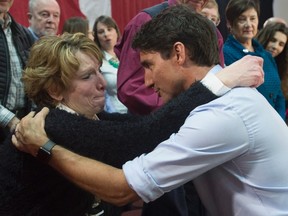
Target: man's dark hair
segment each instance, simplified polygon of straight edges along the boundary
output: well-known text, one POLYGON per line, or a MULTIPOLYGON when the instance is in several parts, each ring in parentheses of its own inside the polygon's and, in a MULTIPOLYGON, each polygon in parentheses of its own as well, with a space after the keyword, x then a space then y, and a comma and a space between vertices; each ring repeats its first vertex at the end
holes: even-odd
POLYGON ((173 46, 176 42, 180 42, 184 44, 188 52, 190 60, 200 66, 211 66, 219 63, 219 57, 217 39, 215 26, 206 18, 198 14, 187 7, 182 5, 176 5, 178 6, 173 6, 166 9, 154 18, 142 26, 135 36, 132 45, 133 49, 138 49, 143 52, 149 52, 154 51, 159 52, 164 59, 169 59, 173 46))

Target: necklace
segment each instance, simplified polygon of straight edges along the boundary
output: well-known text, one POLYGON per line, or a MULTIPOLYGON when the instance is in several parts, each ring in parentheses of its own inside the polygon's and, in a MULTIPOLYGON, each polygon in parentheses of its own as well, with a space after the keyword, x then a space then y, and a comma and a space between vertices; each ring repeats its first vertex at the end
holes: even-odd
POLYGON ((113 57, 108 60, 108 61, 111 66, 113 66, 113 67, 118 69, 119 65, 119 60, 116 58, 113 57))

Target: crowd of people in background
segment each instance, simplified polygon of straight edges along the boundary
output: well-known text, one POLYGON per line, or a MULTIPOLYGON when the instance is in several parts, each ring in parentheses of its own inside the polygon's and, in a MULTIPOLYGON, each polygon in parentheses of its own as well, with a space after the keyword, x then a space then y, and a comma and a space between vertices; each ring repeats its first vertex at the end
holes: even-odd
POLYGON ((262 57, 264 61, 263 68, 265 76, 265 82, 256 89, 269 101, 269 102, 281 116, 285 121, 285 101, 281 87, 281 84, 276 63, 272 56, 255 38, 258 31, 258 27, 260 11, 260 6, 257 1, 233 0, 228 3, 226 10, 227 25, 231 33, 226 40, 224 44, 224 54, 225 64, 229 65, 239 59, 246 55, 254 55, 262 57))
MULTIPOLYGON (((141 10, 127 25, 121 34, 116 21, 110 16, 101 14, 94 20, 89 20, 85 17, 71 17, 64 21, 63 29, 59 29, 61 9, 57 0, 29 0, 27 17, 30 24, 27 28, 16 22, 9 11, 15 0, 0 2, 0 119, 0 191, 5 202, 0 201, 0 214, 11 215, 83 215, 91 216, 118 215, 135 208, 132 203, 137 197, 149 202, 140 207, 139 211, 142 216, 164 215, 203 216, 208 212, 212 215, 220 215, 224 213, 240 211, 241 216, 252 212, 265 213, 262 209, 247 208, 242 212, 236 207, 231 205, 225 210, 218 210, 222 204, 220 200, 207 198, 209 192, 201 190, 205 184, 211 186, 211 182, 206 181, 211 173, 229 179, 223 170, 228 169, 223 163, 232 163, 233 159, 242 165, 241 158, 249 148, 247 142, 230 150, 236 154, 224 160, 222 156, 213 158, 220 164, 188 170, 193 173, 189 176, 184 169, 175 170, 174 177, 183 175, 185 180, 173 181, 173 175, 153 172, 153 164, 171 164, 170 158, 164 159, 165 146, 152 151, 157 145, 167 139, 167 147, 173 143, 169 136, 176 133, 192 110, 206 103, 210 104, 216 97, 209 90, 224 100, 226 110, 227 92, 236 86, 248 86, 255 87, 265 99, 264 104, 261 98, 248 90, 247 94, 256 98, 254 102, 262 104, 268 119, 276 121, 279 126, 270 126, 272 130, 277 128, 279 135, 286 130, 277 116, 270 115, 270 109, 266 102, 278 113, 284 123, 288 124, 288 25, 284 19, 277 17, 268 18, 263 26, 259 26, 260 0, 230 0, 224 14, 220 16, 217 0, 167 0, 157 5, 141 10), (111 187, 116 191, 126 192, 125 207, 119 208, 108 203, 118 204, 109 197, 111 191, 98 191, 98 186, 88 184, 95 176, 84 175, 86 180, 77 180, 77 173, 61 167, 55 162, 50 166, 35 159, 40 144, 43 140, 47 141, 49 154, 54 147, 60 145, 80 155, 120 168, 126 162, 144 153, 152 153, 129 162, 124 171, 103 167, 101 171, 115 173, 123 188, 111 187), (153 34, 153 25, 160 38, 162 26, 156 21, 162 22, 166 19, 177 22, 169 15, 181 12, 187 14, 182 23, 188 22, 187 17, 194 18, 204 25, 203 32, 211 28, 216 42, 209 44, 212 57, 207 53, 201 53, 205 43, 188 46, 184 37, 196 35, 183 29, 183 37, 174 36, 182 33, 167 24, 167 38, 176 38, 182 43, 169 47, 170 41, 149 39, 150 44, 143 39, 149 34, 153 34), (48 135, 44 134, 36 123, 32 122, 25 133, 21 119, 31 111, 39 109, 46 106, 52 110, 45 127, 48 135), (264 71, 264 81, 261 85, 251 78, 254 67, 248 69, 247 62, 251 56, 260 57, 264 61, 253 61, 252 66, 261 65, 261 72, 264 71), (148 168, 145 172, 154 174, 170 186, 163 185, 163 191, 148 183, 139 170, 148 168), (173 68, 181 68, 183 74, 170 74, 168 78, 152 73, 155 69, 160 74, 157 64, 162 61, 161 70, 173 68), (234 65, 243 66, 244 72, 252 72, 248 78, 236 80, 234 71, 240 72, 234 65), (230 33, 224 40, 217 27, 224 18, 230 33), (217 66, 218 75, 207 79, 203 67, 217 66), (200 71, 191 82, 180 80, 181 77, 189 80, 190 76, 183 75, 187 68, 200 71), (35 178, 39 174, 41 179, 52 179, 45 190, 35 178), (44 200, 36 200, 44 191, 48 192, 54 188, 59 188, 44 200), (12 209, 14 197, 18 197, 17 202, 26 204, 22 207, 12 209), (147 182, 147 191, 142 191, 139 187, 141 180, 147 182), (183 59, 187 59, 181 50, 188 50, 190 60, 180 63, 183 59), (177 59, 172 63, 170 50, 175 49, 177 59), (193 86, 194 81, 204 80, 201 87, 193 86), (133 168, 137 173, 137 181, 131 180, 133 168), (35 187, 34 193, 27 198, 25 191, 31 190, 35 187), (40 132, 27 133, 35 129, 37 125, 40 132), (12 135, 14 144, 18 149, 33 155, 20 152, 12 144, 12 135), (199 100, 194 91, 205 98, 199 100), (68 211, 69 205, 74 202, 75 206, 68 211), (197 99, 189 104, 189 97, 197 99), (199 57, 193 53, 196 46, 199 57), (62 121, 57 127, 53 127, 58 121, 62 121), (158 154, 163 158, 152 158, 158 154), (127 189, 128 182, 133 190, 127 189), (57 203, 60 196, 63 203, 57 203), (129 168, 134 162, 139 164, 129 168), (66 177, 59 176, 58 171, 66 177), (124 175, 128 180, 122 181, 124 175), (149 165, 145 166, 145 159, 149 165), (225 68, 222 74, 221 67, 225 68), (203 15, 207 20, 203 21, 203 15)), ((272 205, 267 195, 264 199, 268 207, 269 215, 276 215, 287 210, 280 204, 272 205)), ((261 142, 258 136, 257 145, 267 151, 274 151, 266 146, 271 139, 261 142)), ((193 153, 183 156, 188 165, 190 158, 200 157, 193 153)), ((287 174, 279 175, 282 164, 276 172, 279 181, 286 178, 287 174)), ((241 105, 239 109, 253 113, 255 109, 241 105)), ((231 177, 237 176, 236 169, 230 166, 231 177)), ((263 119, 263 124, 268 124, 261 132, 268 130, 269 123, 274 124, 263 119)), ((243 121, 255 126, 253 122, 240 115, 243 121)), ((250 192, 241 193, 255 202, 250 192)), ((271 155, 267 154, 270 161, 269 168, 275 162, 271 155)), ((287 191, 287 185, 278 182, 280 188, 287 191)), ((269 188, 271 179, 260 185, 269 188)), ((234 202, 240 205, 244 203, 241 198, 234 202)), ((235 93, 237 98, 245 104, 244 99, 235 93)), ((96 169, 100 168, 92 163, 86 162, 96 169)), ((234 135, 233 139, 239 141, 241 137, 234 135)), ((194 136, 200 140, 200 133, 194 136)), ((258 123, 262 120, 254 116, 258 123)), ((230 190, 236 189, 232 183, 230 190)), ((192 122, 199 124, 200 119, 192 122)), ((262 166, 259 158, 255 159, 262 166)), ((246 105, 254 103, 249 100, 246 105)), ((223 183, 222 189, 227 190, 223 183)), ((231 119, 236 119, 233 113, 231 119)), ((99 177, 99 182, 105 182, 99 177)), ((238 179, 242 184, 244 179, 238 179)), ((218 193, 210 188, 212 193, 218 193)), ((229 114, 228 108, 224 113, 229 114)), ((64 150, 63 155, 69 154, 64 150)), ((232 100, 231 104, 238 104, 232 100)), ((224 115, 220 122, 225 120, 224 115)), ((278 147, 276 152, 280 155, 278 147)))

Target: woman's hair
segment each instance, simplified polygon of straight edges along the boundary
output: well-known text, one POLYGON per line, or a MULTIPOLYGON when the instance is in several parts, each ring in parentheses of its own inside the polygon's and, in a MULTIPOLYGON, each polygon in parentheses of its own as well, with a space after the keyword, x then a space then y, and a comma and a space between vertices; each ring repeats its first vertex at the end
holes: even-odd
POLYGON ((101 49, 101 46, 98 38, 97 31, 97 24, 100 22, 104 24, 108 27, 113 28, 116 30, 117 34, 117 41, 121 36, 121 34, 118 26, 115 20, 112 18, 111 17, 102 15, 103 16, 100 16, 96 19, 93 27, 94 41, 101 49))
MULTIPOLYGON (((276 33, 276 32, 280 32, 286 35, 286 36, 288 40, 288 29, 285 24, 281 23, 278 23, 274 22, 276 23, 271 23, 267 24, 264 28, 260 30, 256 37, 256 38, 264 48, 266 48, 268 44, 273 38, 276 33)), ((287 70, 288 68, 288 48, 287 41, 286 43, 283 50, 279 55, 275 57, 275 60, 277 64, 280 77, 282 78, 283 74, 288 72, 287 70)))
POLYGON ((218 12, 218 16, 220 20, 219 8, 218 3, 217 4, 216 0, 208 0, 205 6, 205 7, 202 8, 208 8, 210 9, 215 8, 218 12))
POLYGON ((227 24, 231 27, 233 27, 239 16, 244 12, 252 8, 256 10, 258 17, 260 17, 260 7, 259 0, 230 0, 226 8, 226 16, 227 24))
POLYGON ((208 0, 206 4, 203 8, 203 9, 206 8, 211 9, 215 9, 217 12, 217 17, 218 15, 217 19, 216 26, 220 23, 220 16, 218 2, 217 4, 216 0, 208 0))
POLYGON ((87 37, 89 29, 89 24, 88 20, 82 17, 71 17, 65 21, 64 26, 63 24, 62 34, 66 32, 69 33, 75 33, 80 32, 86 35, 87 37))
POLYGON ((52 98, 48 93, 52 92, 57 95, 70 87, 72 79, 75 77, 76 72, 79 70, 80 64, 75 54, 79 52, 95 57, 99 62, 100 66, 102 63, 103 54, 102 53, 96 44, 82 33, 68 34, 70 33, 65 33, 60 36, 55 36, 43 37, 34 44, 31 49, 27 65, 23 73, 22 79, 24 84, 24 88, 27 96, 35 102, 39 106, 55 107, 58 103, 57 101, 52 98))

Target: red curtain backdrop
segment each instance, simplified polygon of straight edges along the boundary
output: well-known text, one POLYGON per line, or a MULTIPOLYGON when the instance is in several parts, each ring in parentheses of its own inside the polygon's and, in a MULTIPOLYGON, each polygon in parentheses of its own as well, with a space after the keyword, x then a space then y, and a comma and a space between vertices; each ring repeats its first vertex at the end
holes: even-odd
POLYGON ((57 0, 57 1, 59 4, 61 9, 61 13, 59 27, 58 32, 61 32, 62 30, 63 25, 66 19, 72 17, 76 16, 85 17, 85 16, 80 10, 79 5, 79 1, 77 0, 57 0))
POLYGON ((123 33, 123 30, 127 23, 139 12, 143 9, 160 3, 164 1, 162 0, 111 0, 111 4, 112 16, 115 20, 117 23, 119 27, 121 32, 123 33))
MULTIPOLYGON (((113 17, 119 26, 122 33, 126 25, 137 13, 143 9, 159 3, 163 2, 163 0, 104 0, 107 1, 111 1, 111 14, 105 14, 113 17)), ((68 18, 72 16, 85 16, 80 10, 79 5, 79 0, 57 0, 61 8, 61 14, 59 27, 59 31, 61 31, 64 21, 68 18)), ((13 6, 11 7, 10 12, 16 21, 27 27, 29 25, 27 16, 28 8, 28 0, 14 0, 13 6)), ((94 20, 89 22, 94 23, 94 20)), ((90 1, 96 1, 92 0, 90 1)))
POLYGON ((28 0, 14 0, 14 2, 9 12, 10 12, 16 21, 23 25, 27 27, 29 25, 28 20, 28 15, 27 17, 28 9, 28 0))

